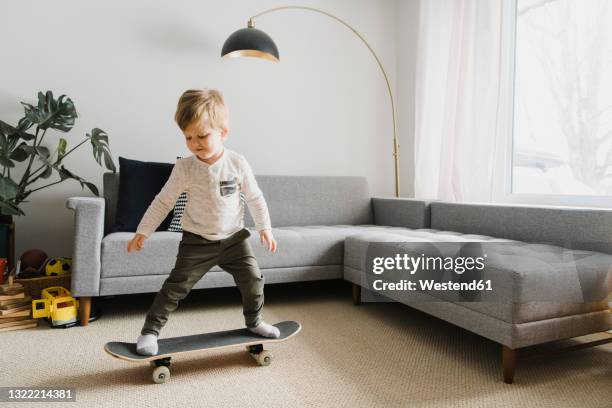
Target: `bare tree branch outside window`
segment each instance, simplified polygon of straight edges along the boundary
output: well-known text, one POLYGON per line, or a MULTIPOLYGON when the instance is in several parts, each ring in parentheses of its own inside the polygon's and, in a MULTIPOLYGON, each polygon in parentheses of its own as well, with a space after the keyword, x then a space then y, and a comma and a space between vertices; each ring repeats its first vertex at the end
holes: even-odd
POLYGON ((612 11, 611 0, 517 0, 517 20, 513 192, 528 193, 586 195, 612 195, 612 74, 612 11))

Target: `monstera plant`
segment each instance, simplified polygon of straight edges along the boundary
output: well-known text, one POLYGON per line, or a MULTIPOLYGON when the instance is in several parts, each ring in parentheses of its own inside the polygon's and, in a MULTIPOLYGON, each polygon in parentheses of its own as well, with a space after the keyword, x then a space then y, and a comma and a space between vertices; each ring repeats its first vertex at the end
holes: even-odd
POLYGON ((91 143, 94 158, 102 167, 102 160, 107 169, 117 172, 110 153, 107 134, 99 128, 93 128, 80 143, 69 149, 68 141, 62 136, 50 140, 50 135, 45 141, 48 146, 53 146, 54 152, 42 144, 49 129, 62 133, 67 133, 72 129, 78 116, 72 100, 64 94, 55 99, 51 90, 45 93, 39 92, 37 105, 21 102, 24 107, 24 117, 19 120, 16 126, 12 126, 0 120, 0 166, 2 170, 0 181, 0 214, 5 216, 26 215, 19 206, 34 192, 71 179, 78 181, 82 188, 87 187, 94 195, 99 196, 99 190, 94 184, 85 180, 66 168, 62 162, 71 153, 85 143, 91 143), (18 163, 24 163, 25 169, 20 179, 13 178, 11 173, 16 167, 18 163), (54 173, 58 173, 60 179, 34 188, 33 184, 42 179, 49 179, 54 173))

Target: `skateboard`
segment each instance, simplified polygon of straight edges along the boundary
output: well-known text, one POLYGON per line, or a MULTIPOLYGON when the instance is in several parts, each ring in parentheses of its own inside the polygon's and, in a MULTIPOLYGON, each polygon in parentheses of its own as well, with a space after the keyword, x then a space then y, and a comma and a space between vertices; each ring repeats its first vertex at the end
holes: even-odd
POLYGON ((172 356, 194 352, 203 352, 211 350, 217 350, 234 347, 244 347, 260 366, 269 366, 272 360, 272 356, 268 350, 264 350, 263 345, 269 343, 282 342, 296 335, 301 329, 301 323, 294 321, 284 321, 273 325, 280 330, 280 338, 270 338, 258 335, 245 328, 164 339, 158 339, 158 354, 150 356, 141 355, 136 352, 136 343, 118 342, 110 342, 105 344, 104 348, 107 353, 114 357, 125 361, 138 363, 147 362, 153 367, 152 378, 155 383, 161 384, 170 378, 170 361, 172 356))

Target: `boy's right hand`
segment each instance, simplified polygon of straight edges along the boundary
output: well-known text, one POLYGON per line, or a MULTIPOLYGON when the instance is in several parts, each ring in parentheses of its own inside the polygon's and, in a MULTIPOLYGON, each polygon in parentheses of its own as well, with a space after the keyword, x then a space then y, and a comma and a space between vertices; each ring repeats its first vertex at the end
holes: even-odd
POLYGON ((144 235, 137 233, 128 244, 127 249, 128 252, 131 252, 135 250, 138 251, 142 249, 143 247, 144 242, 147 237, 144 235))

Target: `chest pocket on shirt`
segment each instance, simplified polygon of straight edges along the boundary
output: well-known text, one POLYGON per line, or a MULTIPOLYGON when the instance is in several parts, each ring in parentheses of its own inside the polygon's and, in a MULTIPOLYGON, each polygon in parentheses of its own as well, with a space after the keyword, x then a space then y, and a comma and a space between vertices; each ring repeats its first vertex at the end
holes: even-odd
POLYGON ((238 190, 238 180, 235 176, 235 178, 228 180, 222 180, 219 182, 220 186, 220 195, 223 197, 231 195, 237 192, 238 190))

